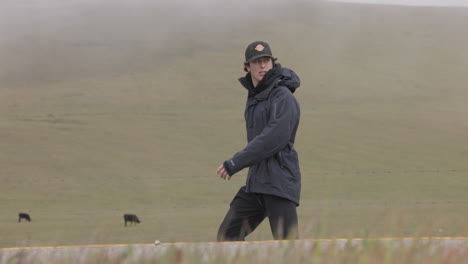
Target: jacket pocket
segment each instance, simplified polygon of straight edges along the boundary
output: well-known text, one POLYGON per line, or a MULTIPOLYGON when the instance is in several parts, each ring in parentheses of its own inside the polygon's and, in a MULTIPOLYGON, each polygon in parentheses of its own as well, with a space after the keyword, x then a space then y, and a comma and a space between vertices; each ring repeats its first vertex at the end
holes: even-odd
POLYGON ((281 169, 285 168, 284 167, 284 164, 283 155, 282 151, 281 151, 277 153, 276 156, 277 161, 281 169))

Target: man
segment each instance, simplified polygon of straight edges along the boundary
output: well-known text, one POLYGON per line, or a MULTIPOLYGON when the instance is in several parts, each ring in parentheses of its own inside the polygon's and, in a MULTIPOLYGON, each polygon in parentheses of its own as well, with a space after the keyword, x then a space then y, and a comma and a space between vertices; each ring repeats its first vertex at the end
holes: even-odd
POLYGON ((300 107, 293 94, 300 84, 299 78, 292 70, 281 67, 273 56, 269 45, 262 41, 256 41, 247 46, 245 53, 244 70, 248 73, 238 81, 247 89, 248 93, 245 115, 248 143, 245 148, 219 166, 217 173, 221 178, 225 180, 244 168, 249 167, 245 186, 241 187, 231 203, 228 211, 218 231, 218 241, 242 241, 268 216, 272 233, 275 239, 297 239, 297 227, 298 223, 296 208, 299 204, 301 183, 301 178, 297 153, 294 147, 295 138, 300 118, 300 107))

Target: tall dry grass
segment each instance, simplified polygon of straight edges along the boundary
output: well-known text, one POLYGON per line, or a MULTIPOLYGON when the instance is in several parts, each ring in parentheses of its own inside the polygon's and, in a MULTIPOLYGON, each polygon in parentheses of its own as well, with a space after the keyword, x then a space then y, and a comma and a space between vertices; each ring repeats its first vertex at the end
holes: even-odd
POLYGON ((138 251, 136 247, 129 247, 117 253, 104 248, 97 251, 88 252, 81 250, 61 254, 59 250, 40 255, 32 254, 26 250, 22 250, 8 256, 0 254, 0 260, 4 263, 12 264, 29 263, 89 263, 93 264, 142 263, 251 263, 345 263, 352 264, 356 263, 413 264, 421 263, 442 264, 454 264, 467 263, 468 257, 468 248, 466 242, 454 244, 447 240, 425 240, 421 239, 409 240, 379 240, 366 239, 358 241, 354 240, 342 241, 338 240, 332 241, 295 241, 278 243, 262 244, 249 243, 235 249, 220 245, 213 250, 172 245, 167 247, 163 250, 138 251))

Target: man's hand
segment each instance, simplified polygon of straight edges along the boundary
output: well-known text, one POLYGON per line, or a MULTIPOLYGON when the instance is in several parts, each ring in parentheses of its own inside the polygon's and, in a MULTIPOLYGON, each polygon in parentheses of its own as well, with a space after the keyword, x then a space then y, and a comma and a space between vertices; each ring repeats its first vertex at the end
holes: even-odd
POLYGON ((224 167, 224 166, 222 163, 217 170, 217 175, 221 176, 219 177, 225 180, 230 180, 231 176, 229 176, 229 175, 224 167))

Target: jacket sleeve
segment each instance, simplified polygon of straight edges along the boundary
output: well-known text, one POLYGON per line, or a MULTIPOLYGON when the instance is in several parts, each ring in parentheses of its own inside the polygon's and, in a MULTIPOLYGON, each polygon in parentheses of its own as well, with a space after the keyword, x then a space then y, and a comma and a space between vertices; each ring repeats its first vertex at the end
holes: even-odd
POLYGON ((290 91, 286 89, 277 89, 279 90, 274 96, 270 110, 270 118, 266 126, 261 133, 251 140, 244 149, 237 153, 230 159, 224 162, 224 166, 228 174, 231 176, 244 168, 251 166, 261 161, 274 155, 285 147, 289 142, 291 138, 291 135, 298 125, 300 115, 298 105, 296 100, 290 91))

